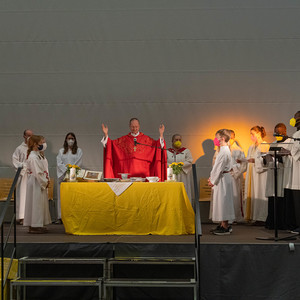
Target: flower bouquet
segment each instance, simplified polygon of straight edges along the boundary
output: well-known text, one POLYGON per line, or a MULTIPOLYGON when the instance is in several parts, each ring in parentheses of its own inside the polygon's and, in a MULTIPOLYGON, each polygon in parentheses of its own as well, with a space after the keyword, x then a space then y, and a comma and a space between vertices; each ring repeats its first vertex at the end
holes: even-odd
POLYGON ((173 162, 173 163, 169 165, 169 168, 173 169, 172 170, 173 178, 171 178, 175 181, 177 181, 177 176, 182 172, 184 163, 182 162, 173 162))

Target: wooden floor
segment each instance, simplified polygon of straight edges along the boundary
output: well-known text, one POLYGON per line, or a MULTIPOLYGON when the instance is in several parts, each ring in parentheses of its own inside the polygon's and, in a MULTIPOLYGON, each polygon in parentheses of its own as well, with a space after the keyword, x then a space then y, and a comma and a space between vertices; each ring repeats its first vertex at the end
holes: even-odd
MULTIPOLYGON (((152 235, 141 236, 125 235, 108 235, 86 236, 78 236, 66 234, 64 230, 64 226, 62 225, 51 224, 47 226, 49 232, 45 234, 28 234, 28 228, 17 224, 17 242, 20 243, 142 243, 193 244, 195 239, 193 235, 170 236, 152 235)), ((210 233, 210 230, 216 226, 213 224, 202 224, 202 232, 201 243, 210 244, 258 244, 265 243, 269 244, 275 241, 262 240, 258 240, 257 237, 274 237, 274 231, 265 229, 264 227, 258 226, 252 226, 241 224, 233 225, 233 232, 231 235, 221 236, 217 236, 210 233)), ((278 231, 278 237, 286 237, 292 235, 286 231, 278 231)), ((300 241, 299 237, 296 237, 295 243, 299 243, 300 241)), ((288 243, 288 241, 278 241, 275 243, 288 243)))

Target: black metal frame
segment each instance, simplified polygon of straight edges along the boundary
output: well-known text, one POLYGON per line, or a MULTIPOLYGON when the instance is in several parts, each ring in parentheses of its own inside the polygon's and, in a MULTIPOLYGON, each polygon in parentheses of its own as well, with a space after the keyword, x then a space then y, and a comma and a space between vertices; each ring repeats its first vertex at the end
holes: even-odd
POLYGON ((200 295, 201 292, 200 287, 200 238, 202 234, 201 220, 200 213, 199 193, 198 186, 196 169, 196 165, 192 163, 193 179, 194 187, 195 207, 195 248, 196 268, 196 272, 197 294, 197 298, 198 300, 201 298, 200 295))
POLYGON ((15 176, 7 198, 4 205, 0 218, 1 234, 1 279, 2 277, 1 286, 1 300, 5 299, 4 298, 4 290, 8 275, 14 258, 16 258, 16 245, 17 247, 16 238, 16 187, 19 176, 22 169, 22 167, 19 167, 15 176), (8 266, 6 274, 4 274, 4 253, 8 245, 8 241, 12 230, 13 227, 14 241, 14 245, 10 259, 9 266, 8 266), (14 212, 12 218, 10 222, 9 227, 5 241, 4 240, 4 220, 7 213, 10 202, 13 194, 14 194, 14 212))

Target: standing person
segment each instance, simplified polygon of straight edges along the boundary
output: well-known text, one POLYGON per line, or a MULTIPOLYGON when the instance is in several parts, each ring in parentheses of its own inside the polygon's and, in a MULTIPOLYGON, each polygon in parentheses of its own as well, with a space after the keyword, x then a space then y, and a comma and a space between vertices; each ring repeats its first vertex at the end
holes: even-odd
POLYGON ((12 156, 12 162, 15 168, 23 167, 18 180, 16 192, 16 219, 19 220, 19 221, 22 226, 23 222, 25 209, 26 195, 27 183, 27 174, 26 170, 27 168, 26 163, 28 147, 28 140, 33 134, 32 130, 28 129, 24 130, 23 135, 24 140, 21 145, 18 146, 14 152, 12 156))
POLYGON ((74 133, 71 132, 66 135, 63 146, 59 151, 56 159, 57 161, 57 176, 58 180, 57 187, 57 219, 56 223, 61 224, 61 213, 60 190, 60 183, 64 180, 67 170, 67 164, 76 165, 81 167, 82 163, 82 158, 83 152, 79 147, 78 149, 77 141, 76 137, 74 133))
POLYGON ((291 231, 296 233, 300 233, 300 140, 299 142, 300 136, 300 111, 297 111, 294 116, 290 121, 290 125, 296 128, 298 130, 293 134, 292 138, 295 139, 289 149, 291 153, 291 171, 286 190, 285 190, 287 205, 287 220, 290 226, 295 228, 291 231))
MULTIPOLYGON (((289 166, 289 157, 281 154, 285 153, 281 150, 277 152, 278 157, 276 162, 277 164, 277 193, 276 210, 277 228, 283 230, 287 229, 286 216, 286 205, 284 195, 284 188, 286 185, 286 180, 287 176, 285 176, 286 173, 290 173, 291 170, 289 166)), ((266 228, 270 229, 274 229, 274 204, 275 194, 274 169, 275 163, 273 154, 267 154, 263 160, 264 165, 268 168, 267 172, 266 193, 266 197, 268 197, 268 216, 266 222, 266 228)), ((280 147, 286 148, 291 143, 291 139, 286 136, 286 126, 282 123, 278 123, 274 129, 274 133, 276 137, 276 141, 271 144, 271 148, 280 147)))
POLYGON ((230 130, 230 134, 231 134, 229 142, 229 148, 230 148, 233 167, 230 173, 231 173, 233 180, 233 196, 234 200, 235 220, 237 222, 244 222, 243 201, 243 194, 242 196, 243 188, 243 173, 247 170, 247 165, 245 161, 245 157, 244 152, 237 141, 235 139, 235 132, 232 130, 230 130))
POLYGON ((230 132, 225 129, 221 129, 216 132, 215 139, 215 144, 221 148, 216 158, 213 168, 210 174, 210 178, 208 179, 208 183, 213 189, 213 194, 212 217, 213 222, 220 222, 220 224, 212 233, 216 235, 226 235, 231 234, 232 230, 228 223, 229 220, 235 219, 233 197, 232 177, 230 173, 232 169, 231 153, 228 144, 230 137, 230 132))
MULTIPOLYGON (((265 127, 259 126, 253 126, 250 131, 250 136, 253 143, 248 149, 247 160, 248 164, 247 169, 245 185, 244 203, 244 207, 245 219, 248 221, 254 221, 256 225, 264 225, 265 220, 266 221, 268 209, 268 200, 266 196, 265 197, 267 175, 266 168, 263 168, 262 163, 262 159, 261 154, 269 151, 269 145, 263 140, 266 135, 265 127)), ((242 161, 237 160, 238 163, 242 161)))
POLYGON ((108 136, 108 127, 102 123, 102 130, 104 134, 102 141, 101 141, 104 147, 104 157, 103 161, 104 169, 104 177, 109 178, 115 178, 120 177, 120 173, 129 173, 131 177, 139 177, 158 176, 162 182, 167 178, 167 157, 165 149, 165 143, 163 135, 165 127, 162 123, 159 127, 160 138, 156 141, 153 139, 140 132, 140 121, 136 118, 132 118, 129 122, 130 133, 115 140, 111 140, 108 136))
POLYGON ((29 226, 29 233, 44 233, 48 230, 43 226, 51 223, 51 219, 49 209, 47 189, 49 185, 50 181, 47 167, 48 163, 43 160, 47 159, 39 152, 43 150, 43 137, 41 136, 32 135, 29 139, 28 144, 28 148, 27 169, 28 177, 26 197, 26 203, 24 219, 24 226, 29 226))
POLYGON ((182 136, 179 134, 175 134, 172 138, 172 148, 168 148, 167 153, 167 161, 168 165, 169 165, 174 162, 182 162, 184 163, 182 172, 178 175, 178 181, 183 182, 189 199, 194 208, 192 196, 193 178, 191 170, 192 170, 192 165, 193 159, 190 150, 184 147, 182 147, 182 136))

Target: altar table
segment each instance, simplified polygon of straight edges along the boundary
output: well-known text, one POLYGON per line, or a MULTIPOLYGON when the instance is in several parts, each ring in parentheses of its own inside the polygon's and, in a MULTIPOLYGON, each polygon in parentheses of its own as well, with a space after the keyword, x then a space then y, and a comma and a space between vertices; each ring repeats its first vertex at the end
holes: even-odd
POLYGON ((150 183, 148 182, 135 182, 118 197, 106 183, 102 182, 63 182, 61 185, 61 203, 62 219, 66 233, 77 235, 145 235, 149 234, 158 235, 173 235, 194 234, 195 229, 194 225, 195 219, 194 211, 188 198, 183 183, 179 182, 150 183))

